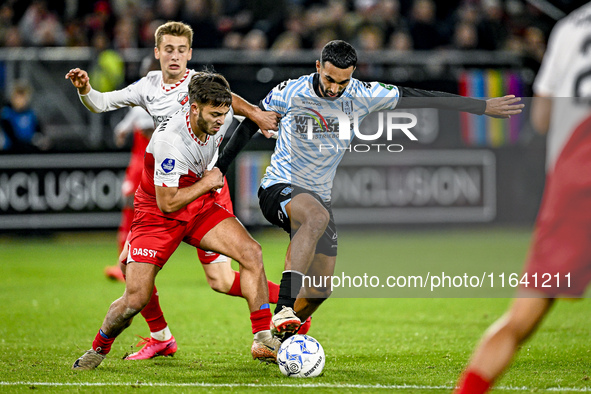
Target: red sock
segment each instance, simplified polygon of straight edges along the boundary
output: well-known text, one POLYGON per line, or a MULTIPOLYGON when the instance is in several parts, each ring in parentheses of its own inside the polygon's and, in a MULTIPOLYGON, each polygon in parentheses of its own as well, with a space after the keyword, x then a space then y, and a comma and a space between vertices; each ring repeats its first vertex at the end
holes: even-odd
POLYGON ((240 273, 236 271, 234 271, 235 277, 232 285, 230 289, 226 294, 232 296, 236 296, 241 297, 243 296, 240 285, 240 273))
POLYGON ((279 297, 279 290, 280 286, 277 284, 270 281, 268 281, 269 301, 270 303, 277 304, 279 297))
POLYGON ((109 353, 111 349, 112 343, 114 342, 115 338, 106 338, 106 335, 100 330, 99 330, 92 344, 92 348, 99 353, 105 355, 109 353))
MULTIPOLYGON (((243 296, 240 285, 240 273, 235 270, 235 277, 232 285, 230 289, 226 294, 232 296, 244 297, 243 296)), ((279 285, 276 284, 270 281, 268 281, 269 302, 275 304, 278 302, 279 292, 279 285)))
POLYGON ((257 332, 270 329, 270 325, 272 316, 271 312, 269 308, 266 308, 252 312, 251 312, 250 316, 253 334, 257 333, 257 332))
POLYGON ((466 371, 464 375, 463 380, 458 389, 453 393, 458 394, 483 394, 487 392, 491 386, 491 382, 486 381, 486 380, 476 373, 472 371, 466 371))
POLYGON ((141 312, 148 325, 151 332, 157 332, 162 330, 167 327, 167 323, 163 315, 159 302, 159 298, 156 287, 154 286, 153 292, 150 300, 141 312))

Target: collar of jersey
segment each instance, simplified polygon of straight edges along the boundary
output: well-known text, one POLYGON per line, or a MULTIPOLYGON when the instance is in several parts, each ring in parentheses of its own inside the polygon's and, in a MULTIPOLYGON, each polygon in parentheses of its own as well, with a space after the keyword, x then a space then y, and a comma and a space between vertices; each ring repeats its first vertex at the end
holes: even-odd
POLYGON ((209 141, 210 135, 207 135, 206 138, 205 142, 203 142, 195 136, 194 132, 192 130, 190 123, 190 112, 188 111, 186 115, 186 123, 189 135, 191 136, 191 138, 201 146, 206 146, 209 141))
POLYGON ((190 71, 191 70, 187 69, 184 75, 181 80, 180 80, 174 84, 164 84, 163 79, 161 82, 161 88, 167 93, 173 90, 185 81, 189 75, 190 71))

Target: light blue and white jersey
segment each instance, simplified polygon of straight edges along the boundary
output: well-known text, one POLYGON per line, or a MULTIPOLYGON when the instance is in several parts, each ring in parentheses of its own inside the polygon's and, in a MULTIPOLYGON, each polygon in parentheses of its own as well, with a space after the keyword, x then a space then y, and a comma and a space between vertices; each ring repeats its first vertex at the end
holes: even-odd
POLYGON ((335 99, 319 97, 314 89, 314 79, 317 74, 313 73, 294 80, 284 81, 273 89, 263 101, 264 109, 279 113, 282 117, 279 127, 276 146, 271 161, 261 182, 261 186, 265 188, 278 183, 289 183, 317 193, 325 201, 330 201, 333 182, 337 168, 354 137, 353 126, 359 125, 368 114, 381 110, 394 109, 397 105, 400 93, 396 86, 373 82, 368 83, 352 78, 341 96, 335 99))

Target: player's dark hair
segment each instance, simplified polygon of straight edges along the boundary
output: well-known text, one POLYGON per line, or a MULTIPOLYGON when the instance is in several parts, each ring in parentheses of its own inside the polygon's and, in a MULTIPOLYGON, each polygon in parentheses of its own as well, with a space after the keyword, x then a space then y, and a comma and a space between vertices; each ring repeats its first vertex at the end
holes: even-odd
POLYGON ((191 103, 195 102, 201 105, 211 105, 215 107, 224 106, 230 106, 232 102, 232 97, 228 81, 220 74, 209 71, 202 71, 196 73, 191 79, 189 86, 189 98, 191 103))
POLYGON ((323 47, 321 55, 321 62, 323 66, 325 62, 329 62, 338 68, 345 69, 352 66, 355 67, 357 62, 357 56, 356 51, 353 46, 346 42, 341 40, 334 40, 329 42, 323 47))

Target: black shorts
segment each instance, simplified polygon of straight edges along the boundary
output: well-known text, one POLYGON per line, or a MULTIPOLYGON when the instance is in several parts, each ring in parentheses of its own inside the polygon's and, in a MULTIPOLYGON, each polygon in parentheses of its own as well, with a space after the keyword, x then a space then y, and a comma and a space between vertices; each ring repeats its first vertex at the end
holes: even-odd
POLYGON ((329 256, 337 256, 338 236, 330 203, 325 202, 315 193, 300 187, 290 185, 285 183, 271 185, 267 188, 260 187, 258 191, 259 203, 262 213, 269 222, 285 230, 292 238, 296 232, 292 232, 289 218, 284 209, 285 205, 291 201, 293 195, 304 193, 311 195, 320 202, 329 213, 330 219, 324 233, 319 240, 317 244, 315 253, 320 253, 329 256))

